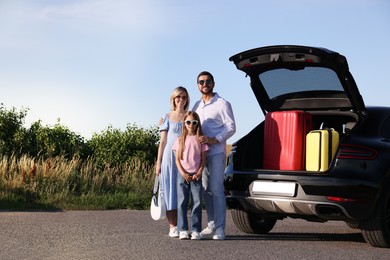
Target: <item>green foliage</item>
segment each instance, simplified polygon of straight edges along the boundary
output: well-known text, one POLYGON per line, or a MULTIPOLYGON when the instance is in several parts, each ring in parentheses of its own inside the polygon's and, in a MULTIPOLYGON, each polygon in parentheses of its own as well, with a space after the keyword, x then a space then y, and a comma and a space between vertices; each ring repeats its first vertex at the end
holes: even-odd
POLYGON ((88 147, 83 138, 71 131, 66 127, 58 123, 52 127, 46 126, 42 126, 41 121, 34 122, 28 130, 23 126, 28 109, 22 109, 19 111, 14 108, 10 109, 6 109, 3 104, 0 104, 0 155, 12 156, 11 155, 21 156, 25 154, 35 157, 47 157, 64 156, 69 159, 73 158, 75 156, 82 158, 86 158, 91 155, 88 147))
POLYGON ((47 158, 59 156, 63 156, 68 159, 75 157, 83 158, 87 158, 90 154, 90 152, 82 137, 72 132, 66 127, 61 125, 59 122, 51 128, 47 126, 46 127, 42 126, 40 121, 39 121, 32 124, 28 132, 30 149, 29 150, 29 154, 36 157, 41 156, 47 158))
POLYGON ((41 121, 34 122, 28 130, 23 126, 28 109, 16 110, 15 108, 7 109, 0 103, 0 209, 111 209, 120 208, 143 209, 148 208, 154 177, 154 163, 157 155, 159 135, 157 126, 146 129, 133 125, 128 125, 123 132, 110 126, 99 134, 94 134, 91 140, 87 141, 58 122, 53 126, 43 126, 41 121))
POLYGON ((24 152, 23 147, 23 143, 25 136, 25 130, 23 127, 24 121, 27 114, 27 109, 22 109, 18 111, 14 108, 7 110, 1 102, 0 107, 0 154, 7 155, 16 154, 20 155, 24 152))
POLYGON ((53 126, 43 126, 41 121, 34 122, 29 129, 23 127, 24 121, 27 114, 27 109, 23 109, 18 111, 14 108, 8 110, 1 103, 0 110, 0 155, 15 155, 19 157, 25 154, 37 158, 51 158, 60 156, 70 160, 75 157, 83 159, 93 157, 99 165, 103 166, 108 165, 113 166, 128 162, 133 158, 137 158, 146 163, 153 164, 156 157, 158 148, 157 143, 159 139, 159 135, 157 127, 153 127, 146 129, 133 125, 128 124, 124 131, 119 130, 110 126, 99 134, 94 134, 90 141, 85 141, 84 138, 70 130, 65 126, 61 125, 59 121, 53 126))
POLYGON ((88 144, 97 163, 101 165, 118 165, 127 162, 133 158, 137 158, 146 163, 152 164, 156 158, 158 147, 157 143, 159 139, 158 129, 156 128, 143 129, 134 125, 128 125, 125 131, 121 131, 110 126, 104 131, 99 134, 94 134, 88 144))

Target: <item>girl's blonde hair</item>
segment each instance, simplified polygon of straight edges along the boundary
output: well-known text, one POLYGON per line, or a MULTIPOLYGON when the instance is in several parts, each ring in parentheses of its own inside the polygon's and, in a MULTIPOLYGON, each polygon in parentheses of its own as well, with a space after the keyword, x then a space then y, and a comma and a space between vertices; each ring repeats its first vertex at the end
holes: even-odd
MULTIPOLYGON (((194 111, 188 111, 185 115, 183 121, 183 128, 181 136, 179 138, 179 146, 177 152, 177 154, 178 158, 183 159, 183 152, 185 148, 185 141, 188 134, 188 131, 186 127, 185 126, 185 122, 189 116, 192 116, 196 121, 197 119, 198 123, 196 126, 196 132, 197 140, 199 140, 199 137, 203 135, 202 132, 199 115, 194 111)), ((200 148, 201 145, 199 141, 198 143, 200 148)))
POLYGON ((185 93, 187 98, 186 103, 183 110, 188 111, 189 106, 190 102, 190 98, 187 89, 181 86, 180 86, 176 88, 175 88, 172 93, 170 97, 171 109, 173 111, 177 110, 176 109, 175 98, 180 95, 180 94, 185 93))

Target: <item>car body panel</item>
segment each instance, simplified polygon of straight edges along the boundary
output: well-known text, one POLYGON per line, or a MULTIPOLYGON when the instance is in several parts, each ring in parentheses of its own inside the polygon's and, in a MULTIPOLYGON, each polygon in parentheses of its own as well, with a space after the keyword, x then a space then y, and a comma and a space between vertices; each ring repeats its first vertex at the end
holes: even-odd
POLYGON ((230 58, 237 68, 250 77, 250 85, 264 114, 275 111, 302 110, 313 114, 313 129, 331 127, 340 133, 339 146, 333 159, 326 171, 305 171, 268 170, 263 168, 262 159, 266 152, 263 147, 264 139, 264 121, 260 122, 255 128, 233 145, 232 152, 228 157, 228 163, 225 173, 225 185, 229 207, 269 217, 280 219, 287 217, 293 217, 322 222, 329 220, 362 221, 370 218, 378 208, 382 194, 389 190, 390 178, 390 107, 382 107, 366 106, 350 71, 346 58, 338 53, 323 48, 289 45, 279 45, 259 48, 239 53, 230 58), (287 190, 278 190, 273 193, 272 189, 262 187, 268 182, 274 182, 269 186, 287 190), (296 189, 292 192, 292 186, 296 189))

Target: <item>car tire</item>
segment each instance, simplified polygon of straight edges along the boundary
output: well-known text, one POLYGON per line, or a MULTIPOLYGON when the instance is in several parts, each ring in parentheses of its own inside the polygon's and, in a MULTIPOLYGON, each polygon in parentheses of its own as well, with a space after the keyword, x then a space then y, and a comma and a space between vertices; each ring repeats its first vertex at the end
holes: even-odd
POLYGON ((272 230, 272 228, 275 226, 277 219, 267 218, 259 214, 251 213, 240 210, 235 209, 231 209, 231 213, 234 224, 239 228, 242 232, 250 234, 265 234, 272 230))
POLYGON ((360 224, 357 222, 356 222, 349 221, 345 223, 351 228, 354 229, 360 229, 360 224))
MULTIPOLYGON (((361 222, 360 227, 365 241, 376 247, 386 247, 386 248, 390 247, 390 191, 385 189, 373 214, 370 218, 366 220, 361 222)), ((388 187, 389 183, 386 184, 385 187, 388 187)))

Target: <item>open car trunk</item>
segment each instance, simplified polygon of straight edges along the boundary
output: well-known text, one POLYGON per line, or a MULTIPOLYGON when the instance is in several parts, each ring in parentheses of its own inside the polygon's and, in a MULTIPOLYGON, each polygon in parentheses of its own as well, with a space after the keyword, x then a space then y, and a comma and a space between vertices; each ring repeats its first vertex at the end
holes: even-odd
POLYGON ((316 172, 326 171, 331 164, 337 152, 339 143, 366 118, 366 108, 349 68, 346 58, 338 53, 322 48, 288 45, 281 46, 270 46, 249 50, 235 55, 230 58, 239 70, 243 71, 250 79, 250 86, 265 116, 265 120, 235 144, 234 169, 239 171, 258 170, 281 170, 287 172, 307 171, 316 172), (318 161, 321 165, 318 169, 314 166, 318 161))
MULTIPOLYGON (((298 171, 323 171, 327 169, 318 169, 318 170, 307 168, 308 161, 306 159, 309 153, 313 153, 309 146, 312 144, 306 142, 308 133, 322 129, 325 130, 334 129, 337 133, 339 137, 336 145, 335 152, 337 153, 339 144, 344 138, 348 138, 349 133, 358 125, 358 114, 348 111, 309 111, 311 118, 311 127, 301 134, 304 136, 303 145, 291 151, 287 151, 287 154, 274 154, 270 156, 280 156, 274 160, 281 161, 281 165, 286 160, 296 159, 302 157, 302 168, 293 168, 289 169, 284 167, 279 168, 274 166, 265 165, 265 158, 267 154, 272 152, 273 147, 269 148, 264 146, 268 137, 265 132, 266 121, 262 122, 249 133, 238 141, 234 146, 234 169, 238 171, 264 171, 268 170, 298 171)), ((281 146, 277 150, 283 151, 285 145, 288 150, 295 138, 293 135, 286 143, 278 141, 271 140, 272 146, 281 146)), ((294 135, 294 133, 288 129, 279 129, 279 133, 289 134, 294 135)), ((335 157, 333 153, 332 157, 328 162, 328 167, 332 164, 335 157)), ((309 158, 312 163, 313 158, 309 158)), ((287 128, 291 126, 282 126, 287 128)), ((326 145, 324 142, 322 145, 326 145)))

